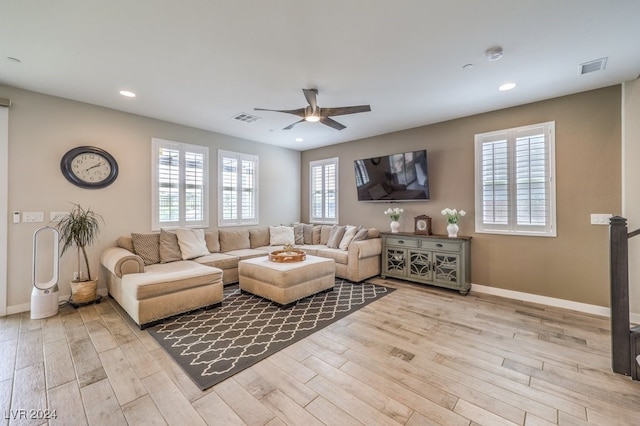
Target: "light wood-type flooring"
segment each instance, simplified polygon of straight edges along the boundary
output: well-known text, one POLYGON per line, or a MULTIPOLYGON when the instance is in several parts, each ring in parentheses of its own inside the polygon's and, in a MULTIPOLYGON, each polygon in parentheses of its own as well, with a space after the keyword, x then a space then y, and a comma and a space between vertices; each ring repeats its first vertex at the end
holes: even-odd
POLYGON ((47 424, 47 419, 26 420, 19 417, 57 416, 48 420, 50 425, 144 425, 149 424, 192 425, 358 425, 553 425, 640 425, 640 383, 611 372, 609 319, 600 317, 480 294, 461 296, 457 292, 378 278, 372 281, 394 287, 398 290, 202 393, 146 331, 138 330, 112 299, 79 309, 64 306, 56 317, 32 321, 27 313, 0 318, 0 406, 3 424, 47 424))

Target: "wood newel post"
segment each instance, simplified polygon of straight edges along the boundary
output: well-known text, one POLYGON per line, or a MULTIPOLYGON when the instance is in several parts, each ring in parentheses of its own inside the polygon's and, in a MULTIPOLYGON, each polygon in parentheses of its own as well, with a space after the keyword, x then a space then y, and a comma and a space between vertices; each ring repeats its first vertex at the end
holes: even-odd
POLYGON ((615 216, 610 219, 610 272, 611 310, 612 368, 615 373, 631 375, 630 348, 630 329, 628 271, 628 239, 626 219, 619 216, 615 216))

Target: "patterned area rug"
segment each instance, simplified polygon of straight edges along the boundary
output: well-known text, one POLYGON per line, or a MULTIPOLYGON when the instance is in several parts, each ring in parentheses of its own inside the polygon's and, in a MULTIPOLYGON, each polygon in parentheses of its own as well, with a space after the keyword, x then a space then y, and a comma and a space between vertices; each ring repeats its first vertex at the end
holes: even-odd
POLYGON ((237 285, 225 287, 222 307, 194 312, 169 319, 147 330, 176 361, 202 390, 210 387, 297 341, 350 314, 394 290, 390 288, 367 283, 357 284, 338 279, 333 290, 305 298, 290 308, 283 308, 263 298, 249 294, 241 294, 237 285))

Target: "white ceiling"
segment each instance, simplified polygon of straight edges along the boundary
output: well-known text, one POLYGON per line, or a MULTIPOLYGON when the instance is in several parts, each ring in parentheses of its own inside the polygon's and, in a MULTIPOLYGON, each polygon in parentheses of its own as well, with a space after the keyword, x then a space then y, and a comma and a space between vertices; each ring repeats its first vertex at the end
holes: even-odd
POLYGON ((301 150, 348 141, 634 80, 640 73, 640 0, 266 0, 225 1, 125 0, 0 0, 0 83, 279 146, 301 150), (319 123, 302 123, 285 132, 282 128, 300 119, 290 114, 256 111, 252 108, 292 109, 307 106, 301 88, 318 88, 318 104, 322 107, 370 104, 373 111, 334 118, 348 127, 340 132, 319 123), (606 70, 578 76, 579 64, 607 56, 606 70), (490 63, 483 52, 496 45, 504 49, 504 58, 490 63), (240 112, 260 116, 257 122, 245 123, 232 118, 240 112), (496 87, 509 80, 518 83, 512 91, 499 92, 496 87), (125 98, 117 93, 124 88, 137 94, 136 99, 125 98))

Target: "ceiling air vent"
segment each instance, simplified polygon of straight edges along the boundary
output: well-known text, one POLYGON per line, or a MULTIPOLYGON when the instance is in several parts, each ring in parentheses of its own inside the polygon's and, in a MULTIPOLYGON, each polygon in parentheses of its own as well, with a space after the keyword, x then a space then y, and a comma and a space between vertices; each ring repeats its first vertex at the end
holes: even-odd
POLYGON ((259 117, 245 113, 239 113, 233 117, 236 120, 247 123, 251 123, 256 121, 260 119, 259 117))
POLYGON ((606 66, 607 57, 602 58, 584 63, 580 64, 578 72, 580 76, 589 73, 597 71, 604 70, 606 66))

